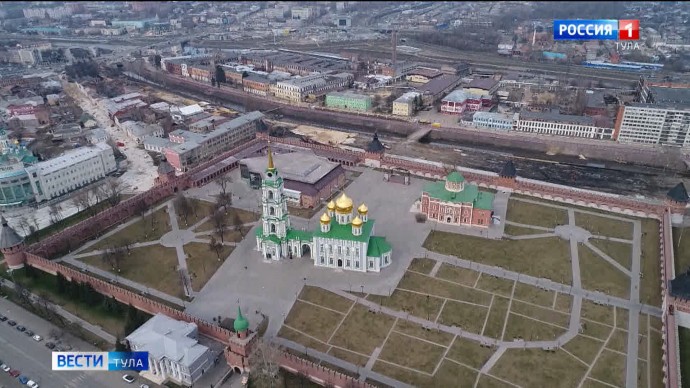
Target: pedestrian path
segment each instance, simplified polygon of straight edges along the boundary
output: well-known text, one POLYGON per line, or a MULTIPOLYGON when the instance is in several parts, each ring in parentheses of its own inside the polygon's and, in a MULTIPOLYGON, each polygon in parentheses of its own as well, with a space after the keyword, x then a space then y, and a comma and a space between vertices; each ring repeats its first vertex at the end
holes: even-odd
MULTIPOLYGON (((360 367, 348 362, 342 360, 333 356, 310 348, 306 348, 305 346, 283 338, 275 337, 271 341, 280 346, 300 352, 306 352, 308 356, 317 358, 323 361, 358 375, 360 374, 360 367)), ((370 378, 388 386, 399 388, 414 388, 414 387, 373 371, 368 373, 369 377, 370 378)))

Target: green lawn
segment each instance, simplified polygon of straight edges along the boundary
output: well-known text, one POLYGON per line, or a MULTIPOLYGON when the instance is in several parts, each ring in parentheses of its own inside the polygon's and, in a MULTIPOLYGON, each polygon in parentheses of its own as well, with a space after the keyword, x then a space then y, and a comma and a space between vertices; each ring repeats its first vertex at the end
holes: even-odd
POLYGON ((631 269, 632 257, 632 244, 618 242, 610 240, 590 238, 588 242, 619 263, 627 269, 631 269))
POLYGON ((330 344, 359 353, 368 355, 372 353, 375 348, 382 345, 386 337, 393 326, 395 318, 383 314, 371 312, 365 307, 358 304, 355 305, 333 337, 330 344))
POLYGON ((186 260, 189 274, 191 278, 193 290, 200 291, 235 248, 228 246, 223 246, 218 257, 215 251, 210 249, 208 244, 192 242, 185 244, 183 248, 187 258, 186 260))
POLYGON ((414 258, 408 268, 408 270, 418 272, 425 274, 429 274, 432 270, 436 263, 436 261, 432 259, 424 258, 414 258))
POLYGON ((491 374, 505 380, 518 383, 524 387, 536 387, 565 388, 576 387, 588 369, 565 352, 561 350, 554 352, 547 352, 541 349, 508 349, 491 370, 491 374))
POLYGON ((214 206, 215 205, 209 202, 191 198, 187 198, 187 200, 190 205, 189 210, 185 215, 175 203, 175 199, 173 199, 173 204, 175 204, 175 211, 178 223, 180 229, 187 229, 194 225, 205 217, 209 215, 214 206))
POLYGON ((170 222, 166 206, 152 213, 148 213, 143 219, 137 215, 138 220, 124 229, 120 230, 109 236, 99 241, 95 244, 88 248, 88 251, 102 250, 108 247, 120 247, 126 242, 133 243, 159 240, 167 232, 171 231, 170 222))
POLYGON ((296 300, 285 321, 285 325, 317 339, 325 343, 333 333, 343 316, 342 314, 306 303, 296 300))
POLYGON ((509 308, 509 299, 500 297, 494 297, 489 313, 488 319, 482 335, 501 340, 504 327, 505 318, 509 308))
POLYGON ((458 387, 472 386, 476 378, 476 372, 451 361, 443 360, 436 374, 432 377, 401 368, 387 362, 379 360, 374 365, 372 369, 374 371, 411 385, 418 387, 458 387))
MULTIPOLYGON (((225 217, 226 225, 231 226, 246 224, 254 222, 258 220, 258 214, 244 210, 230 207, 225 213, 225 217)), ((196 228, 195 229, 196 232, 214 230, 213 222, 211 220, 207 220, 196 228)), ((208 212, 203 215, 208 216, 208 212)))
POLYGON ((464 331, 481 334, 482 330, 488 311, 487 307, 473 305, 451 301, 447 301, 439 317, 438 322, 450 326, 456 326, 460 328, 464 331))
POLYGON ((608 350, 604 350, 599 357, 594 367, 591 372, 591 377, 598 380, 620 387, 625 386, 626 362, 626 356, 621 354, 615 353, 608 350))
POLYGON ((576 225, 589 231, 594 235, 625 239, 630 240, 633 238, 633 226, 632 222, 627 222, 592 214, 577 212, 576 210, 575 215, 575 221, 576 225))
POLYGON ((601 348, 604 344, 604 342, 581 335, 577 335, 576 337, 566 343, 563 348, 581 360, 589 364, 593 361, 601 348))
POLYGON ((512 236, 530 235, 539 234, 551 233, 551 232, 543 230, 536 229, 519 226, 507 224, 505 226, 504 232, 509 235, 512 236))
POLYGON ((440 298, 447 298, 488 306, 491 301, 491 295, 485 292, 461 285, 412 272, 406 272, 398 285, 398 289, 405 290, 415 291, 424 295, 436 296, 440 298))
POLYGON ((432 374, 436 366, 440 361, 444 353, 445 348, 398 333, 391 333, 388 338, 379 356, 380 360, 388 361, 404 367, 415 369, 427 373, 432 374))
POLYGON ((477 342, 460 337, 456 337, 446 356, 448 358, 464 364, 474 368, 480 369, 496 350, 482 346, 477 342))
POLYGON ((641 280, 640 302, 644 304, 648 304, 656 306, 661 306, 661 278, 659 275, 660 271, 659 232, 659 222, 654 219, 645 219, 641 221, 642 223, 642 239, 641 243, 642 257, 641 270, 644 276, 641 280))
POLYGON ((309 286, 304 286, 299 295, 299 299, 306 301, 325 307, 344 313, 348 312, 353 303, 352 301, 326 290, 317 287, 309 286))
POLYGON ((690 269, 690 231, 686 228, 673 228, 673 232, 675 268, 676 276, 690 269))
POLYGON ((532 240, 490 240, 477 237, 437 231, 432 231, 424 243, 424 248, 443 254, 456 256, 464 259, 501 267, 510 270, 534 276, 547 278, 560 283, 570 284, 572 280, 572 275, 568 242, 557 237, 543 238, 532 240))
POLYGON ((121 261, 119 271, 114 270, 110 263, 105 263, 100 255, 78 259, 85 263, 118 275, 119 276, 158 290, 165 293, 182 298, 184 294, 179 273, 177 269, 178 263, 175 249, 163 247, 159 245, 155 245, 132 249, 129 255, 126 254, 121 261))
POLYGON ((385 307, 404 312, 408 312, 412 315, 425 319, 429 317, 433 320, 440 310, 443 303, 443 299, 433 296, 429 296, 421 294, 396 289, 393 293, 391 297, 374 295, 372 294, 368 295, 367 299, 378 304, 385 307))
POLYGON ((690 386, 690 329, 679 327, 678 335, 679 339, 680 357, 681 374, 682 386, 690 386))
POLYGON ((448 333, 434 329, 427 329, 417 324, 403 320, 398 320, 395 325, 394 330, 412 336, 444 346, 450 345, 453 340, 454 336, 448 333))
POLYGON ((587 247, 578 243, 578 248, 579 258, 583 288, 594 291, 600 291, 609 295, 629 299, 630 291, 630 277, 606 261, 587 247))
POLYGON ((547 204, 536 204, 519 200, 511 197, 508 202, 508 206, 506 220, 522 224, 538 226, 550 228, 554 228, 559 225, 563 225, 568 223, 568 217, 567 210, 546 205, 547 204))
POLYGON ((456 283, 470 287, 474 287, 475 284, 480 276, 479 272, 468 269, 462 268, 446 263, 442 263, 436 275, 437 278, 448 280, 456 283))
POLYGON ((525 301, 542 306, 551 308, 553 306, 556 292, 552 291, 543 290, 537 287, 518 282, 515 283, 514 298, 517 300, 525 301))

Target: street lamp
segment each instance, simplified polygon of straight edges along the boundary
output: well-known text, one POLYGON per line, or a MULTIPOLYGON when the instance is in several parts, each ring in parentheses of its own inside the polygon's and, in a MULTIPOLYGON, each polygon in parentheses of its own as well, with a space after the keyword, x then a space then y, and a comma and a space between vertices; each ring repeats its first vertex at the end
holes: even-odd
POLYGON ((363 292, 364 287, 365 286, 361 285, 361 293, 364 294, 364 290, 363 292))

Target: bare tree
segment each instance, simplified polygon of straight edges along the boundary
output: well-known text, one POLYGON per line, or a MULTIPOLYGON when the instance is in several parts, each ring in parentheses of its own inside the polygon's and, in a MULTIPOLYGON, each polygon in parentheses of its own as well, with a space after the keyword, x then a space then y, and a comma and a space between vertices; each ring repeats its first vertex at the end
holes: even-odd
POLYGON ((221 242, 224 243, 224 233, 226 225, 225 215, 218 209, 211 217, 211 221, 213 225, 215 231, 217 235, 221 238, 221 242))
POLYGON ((125 251, 129 256, 131 253, 131 249, 133 244, 132 241, 127 238, 122 238, 120 241, 119 245, 119 249, 125 251))
POLYGON ((62 209, 60 204, 58 203, 54 203, 49 205, 48 210, 50 219, 53 224, 61 221, 62 219, 62 209))
POLYGON ((190 202, 182 193, 178 193, 174 201, 175 210, 181 214, 184 219, 186 225, 188 226, 188 220, 189 214, 191 210, 190 202))
POLYGON ((275 388, 283 385, 281 376, 279 372, 279 362, 282 355, 282 350, 274 344, 268 342, 263 339, 259 339, 250 358, 249 362, 252 367, 252 374, 255 380, 253 382, 258 386, 275 388))
POLYGON ((221 257, 220 255, 223 249, 223 247, 222 243, 217 241, 212 235, 209 244, 209 248, 216 253, 219 262, 220 260, 221 262, 221 257))
POLYGON ((244 237, 244 230, 241 217, 237 211, 233 211, 231 217, 231 224, 233 225, 233 229, 240 232, 241 236, 244 237))
POLYGON ((18 226, 22 229, 24 236, 26 236, 30 235, 31 231, 31 226, 28 219, 25 215, 23 215, 19 217, 18 222, 18 226))
POLYGON ((142 200, 136 203, 136 209, 138 214, 144 219, 146 214, 150 208, 150 207, 146 200, 142 199, 142 200))
POLYGON ((232 178, 228 175, 223 175, 217 179, 217 182, 221 189, 221 193, 225 195, 226 193, 227 195, 227 189, 230 183, 232 183, 232 178))
POLYGON ((223 208, 223 209, 227 215, 228 209, 232 204, 232 197, 231 193, 224 193, 220 192, 216 197, 216 201, 215 205, 217 209, 223 208))
POLYGON ((101 203, 106 197, 105 186, 102 184, 95 187, 90 190, 92 196, 95 200, 95 204, 101 203))
POLYGON ((121 200, 122 186, 121 182, 115 178, 111 177, 112 178, 108 178, 103 186, 107 197, 110 204, 113 206, 117 205, 121 200))
MULTIPOLYGON (((32 234, 40 230, 40 229, 37 218, 36 217, 35 212, 31 212, 33 213, 30 213, 28 221, 30 225, 29 227, 30 231, 32 234)), ((37 237, 38 239, 38 234, 37 237)))

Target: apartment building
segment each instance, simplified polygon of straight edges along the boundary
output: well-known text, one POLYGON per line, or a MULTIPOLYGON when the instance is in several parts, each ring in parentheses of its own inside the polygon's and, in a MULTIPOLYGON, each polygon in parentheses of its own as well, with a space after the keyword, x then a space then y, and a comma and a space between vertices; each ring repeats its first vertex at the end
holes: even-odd
POLYGON ((267 78, 259 75, 251 74, 249 76, 245 77, 242 81, 244 91, 249 93, 254 94, 261 96, 267 96, 270 91, 271 81, 267 78))
POLYGON ((177 171, 185 171, 197 164, 211 159, 254 137, 264 116, 261 112, 255 111, 215 126, 214 130, 204 134, 183 130, 175 130, 169 134, 169 141, 175 144, 163 150, 168 161, 177 171))
POLYGON ((296 102, 303 101, 309 95, 319 96, 338 89, 348 87, 355 77, 349 73, 340 73, 333 75, 328 75, 318 74, 281 81, 276 83, 274 91, 276 97, 296 102))
POLYGON ((477 128, 493 129, 508 130, 512 130, 520 118, 518 114, 507 114, 488 112, 475 112, 472 116, 472 121, 468 123, 463 122, 463 124, 468 124, 477 128))
POLYGON ((112 148, 104 143, 98 143, 91 146, 79 148, 68 152, 61 156, 46 161, 40 162, 26 168, 32 189, 38 202, 58 197, 76 189, 103 178, 108 174, 115 171, 117 167, 112 148))
POLYGON ((586 116, 564 115, 552 111, 540 112, 534 112, 524 111, 519 114, 519 119, 515 127, 515 131, 527 132, 550 135, 589 138, 594 139, 612 139, 613 127, 599 122, 594 118, 586 116))

